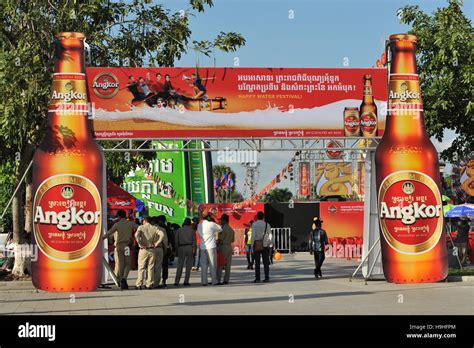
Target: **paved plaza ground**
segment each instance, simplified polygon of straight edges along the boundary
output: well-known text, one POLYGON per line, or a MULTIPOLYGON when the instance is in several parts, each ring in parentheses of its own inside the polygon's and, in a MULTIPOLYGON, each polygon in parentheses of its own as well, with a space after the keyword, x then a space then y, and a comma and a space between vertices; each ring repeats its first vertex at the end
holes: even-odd
MULTIPOLYGON (((173 287, 175 267, 170 267, 169 289, 121 291, 114 286, 110 289, 102 289, 89 293, 55 293, 37 292, 30 282, 0 282, 0 314, 22 314, 63 315, 72 314, 93 315, 106 314, 115 315, 138 314, 164 315, 225 314, 312 314, 316 315, 349 314, 361 315, 368 314, 421 314, 474 314, 473 298, 474 292, 473 282, 446 282, 431 284, 416 284, 404 285, 390 284, 384 281, 371 281, 365 286, 363 279, 348 280, 349 276, 355 269, 358 263, 354 260, 326 259, 323 270, 325 278, 316 281, 312 275, 313 265, 312 257, 307 253, 299 253, 291 255, 283 255, 283 260, 276 262, 271 268, 271 283, 251 284, 254 277, 253 271, 246 270, 246 260, 243 256, 234 257, 231 279, 231 284, 223 286, 210 286, 204 287, 200 285, 200 273, 192 272, 191 287, 173 287)), ((135 284, 136 271, 131 271, 129 285, 135 284)))

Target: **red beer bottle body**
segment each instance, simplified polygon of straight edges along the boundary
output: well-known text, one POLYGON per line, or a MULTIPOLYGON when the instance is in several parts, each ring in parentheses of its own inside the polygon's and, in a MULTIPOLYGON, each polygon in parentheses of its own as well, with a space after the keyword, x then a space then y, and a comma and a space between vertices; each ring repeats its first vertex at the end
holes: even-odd
POLYGON ((380 236, 384 274, 388 282, 403 283, 435 282, 445 279, 448 271, 442 205, 440 190, 440 177, 437 151, 428 136, 425 129, 420 87, 416 66, 416 37, 412 35, 399 34, 390 36, 391 61, 388 111, 385 132, 375 154, 380 236))
POLYGON ((36 288, 47 291, 67 292, 76 291, 92 291, 100 285, 102 274, 103 244, 101 234, 103 219, 103 154, 93 138, 88 118, 88 101, 84 60, 84 35, 80 33, 62 33, 57 36, 56 47, 56 62, 53 83, 51 102, 48 114, 48 126, 44 139, 35 152, 33 163, 33 189, 35 193, 33 205, 33 222, 34 242, 37 249, 37 258, 32 264, 32 280, 36 288))

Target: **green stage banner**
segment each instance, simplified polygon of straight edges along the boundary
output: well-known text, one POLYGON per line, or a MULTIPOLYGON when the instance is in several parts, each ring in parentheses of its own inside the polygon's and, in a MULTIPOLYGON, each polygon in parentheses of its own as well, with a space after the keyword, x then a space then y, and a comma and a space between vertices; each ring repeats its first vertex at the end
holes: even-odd
MULTIPOLYGON (((131 194, 144 202, 149 216, 165 215, 168 221, 181 225, 187 214, 186 201, 186 183, 184 153, 179 151, 173 152, 158 151, 155 159, 147 162, 143 165, 135 170, 130 172, 125 179, 122 187, 131 194)), ((172 147, 174 141, 163 141, 162 144, 153 141, 153 147, 159 150, 163 145, 172 147)), ((180 149, 184 146, 182 141, 180 142, 174 142, 175 146, 180 149)))
MULTIPOLYGON (((190 190, 190 195, 189 199, 194 202, 199 203, 208 203, 209 200, 207 192, 206 171, 205 167, 206 165, 205 156, 205 152, 199 152, 189 152, 188 155, 190 190)), ((192 141, 188 144, 188 148, 203 148, 204 144, 200 141, 192 141)))

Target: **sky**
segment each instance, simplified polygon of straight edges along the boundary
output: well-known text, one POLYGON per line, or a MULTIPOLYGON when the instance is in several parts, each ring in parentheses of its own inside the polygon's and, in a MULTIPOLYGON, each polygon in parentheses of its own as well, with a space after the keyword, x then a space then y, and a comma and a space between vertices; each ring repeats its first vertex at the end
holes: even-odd
MULTIPOLYGON (((350 67, 372 67, 382 52, 385 39, 391 34, 408 31, 410 27, 400 23, 396 10, 406 5, 418 5, 424 12, 431 13, 438 7, 445 7, 448 1, 434 0, 214 0, 214 6, 190 19, 190 26, 193 40, 212 40, 222 31, 234 31, 242 34, 246 40, 246 45, 234 53, 224 53, 216 50, 214 57, 208 58, 191 50, 175 63, 176 67, 198 66, 233 66, 237 56, 241 67, 319 67, 328 68, 343 67, 343 62, 348 62, 350 67)), ((293 152, 264 152, 257 155, 262 164, 258 182, 257 191, 265 186, 291 158, 293 152)), ((160 0, 166 7, 173 11, 186 10, 189 6, 188 0, 160 0)), ((239 164, 230 165, 237 175, 237 189, 243 191, 242 187, 245 171, 239 164)), ((455 135, 448 131, 442 143, 434 142, 439 151, 448 147, 455 135)), ((473 19, 474 0, 464 0, 464 11, 469 18, 473 19)), ((294 192, 295 185, 287 180, 282 182, 278 187, 287 187, 294 192)), ((213 153, 214 165, 217 154, 213 153)))

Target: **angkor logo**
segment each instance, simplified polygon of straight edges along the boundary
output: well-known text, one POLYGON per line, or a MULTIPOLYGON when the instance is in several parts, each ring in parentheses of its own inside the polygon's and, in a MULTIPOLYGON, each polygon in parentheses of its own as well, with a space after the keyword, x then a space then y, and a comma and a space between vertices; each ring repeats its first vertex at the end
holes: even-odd
POLYGON ((64 186, 61 190, 61 196, 65 199, 69 199, 73 197, 74 195, 74 189, 70 186, 64 186))
POLYGON ((113 73, 109 72, 102 72, 95 77, 92 84, 92 89, 95 95, 103 99, 109 99, 115 96, 119 91, 119 81, 117 77, 113 73))
POLYGON ((405 194, 412 194, 415 190, 414 185, 410 182, 408 181, 403 184, 402 189, 405 194))

